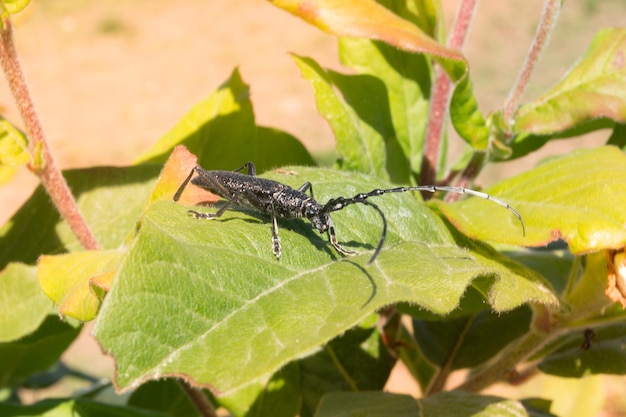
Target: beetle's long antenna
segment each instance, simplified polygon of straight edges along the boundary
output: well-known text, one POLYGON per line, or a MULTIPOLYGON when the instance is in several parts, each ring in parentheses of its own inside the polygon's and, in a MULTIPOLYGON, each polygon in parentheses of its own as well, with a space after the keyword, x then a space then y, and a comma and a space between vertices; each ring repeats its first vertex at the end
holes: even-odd
POLYGON ((328 213, 335 211, 340 210, 349 205, 359 203, 371 206, 379 212, 383 221, 383 232, 376 248, 368 264, 372 263, 378 255, 386 238, 387 225, 385 217, 379 207, 367 200, 370 197, 380 196, 389 193, 401 193, 411 191, 422 191, 431 192, 446 191, 461 194, 467 194, 495 202, 512 212, 521 223, 523 236, 525 236, 525 225, 521 216, 514 208, 504 201, 485 193, 460 187, 427 185, 423 186, 400 187, 389 189, 376 189, 366 193, 360 193, 351 198, 340 197, 329 200, 323 207, 322 211, 328 213))
POLYGON ((198 166, 197 166, 192 169, 187 177, 184 181, 180 186, 174 195, 173 200, 174 201, 178 201, 184 189, 191 179, 198 166))
POLYGON ((361 198, 364 194, 360 194, 350 199, 346 199, 341 197, 329 200, 323 207, 321 211, 329 213, 333 211, 341 210, 343 208, 348 205, 356 203, 361 203, 372 207, 380 214, 383 224, 383 228, 380 240, 372 256, 368 262, 368 266, 375 260, 381 250, 386 238, 387 230, 387 223, 383 212, 377 205, 366 200, 367 197, 361 198))

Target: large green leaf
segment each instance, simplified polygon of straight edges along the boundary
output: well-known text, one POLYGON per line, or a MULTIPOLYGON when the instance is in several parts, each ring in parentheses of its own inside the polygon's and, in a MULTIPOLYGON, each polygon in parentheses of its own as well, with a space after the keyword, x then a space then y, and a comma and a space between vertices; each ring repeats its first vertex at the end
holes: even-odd
POLYGON ((528 246, 543 246, 554 240, 563 239, 568 243, 572 252, 579 254, 603 249, 623 247, 626 242, 626 213, 623 209, 626 204, 626 195, 623 188, 626 181, 626 154, 614 147, 602 147, 594 149, 580 150, 559 158, 554 159, 520 175, 501 182, 485 191, 507 202, 520 213, 526 226, 526 233, 524 237, 516 218, 509 215, 496 205, 478 207, 481 202, 473 198, 454 205, 439 205, 442 211, 452 223, 465 233, 475 238, 528 246))
POLYGON ((385 416, 406 417, 428 416, 437 417, 489 417, 552 416, 547 408, 550 403, 542 403, 541 408, 537 408, 538 402, 527 404, 523 402, 492 396, 473 394, 459 391, 445 392, 422 399, 416 399, 410 396, 379 392, 355 393, 333 393, 324 398, 316 417, 381 417, 385 416))
POLYGON ((521 107, 515 115, 514 131, 545 135, 561 132, 586 122, 601 118, 607 118, 620 123, 626 122, 626 65, 624 58, 626 51, 626 29, 603 29, 596 36, 586 53, 573 69, 554 87, 536 100, 521 107))
MULTIPOLYGON (((309 355, 317 348, 361 321, 381 306, 405 300, 443 315, 454 309, 468 286, 479 276, 487 277, 478 286, 496 311, 503 311, 527 302, 554 303, 555 299, 540 278, 524 268, 481 246, 461 247, 442 221, 415 198, 404 193, 378 198, 377 203, 386 215, 389 225, 386 245, 375 263, 369 267, 365 265, 380 236, 381 220, 376 211, 364 205, 355 205, 333 215, 339 241, 361 254, 344 261, 305 221, 298 219, 280 222, 283 254, 279 262, 272 254, 268 216, 228 210, 220 219, 211 222, 192 219, 180 205, 163 201, 152 205, 142 218, 138 234, 119 270, 112 289, 105 299, 94 332, 105 350, 115 357, 117 364, 116 385, 123 391, 146 380, 168 375, 180 375, 225 394, 274 372, 289 361, 309 355)), ((274 172, 269 177, 296 187, 306 180, 313 182, 316 197, 320 200, 389 185, 369 177, 337 171, 291 167, 288 172, 274 172)))
POLYGON ((18 339, 36 330, 51 310, 50 301, 42 294, 37 281, 36 267, 13 263, 0 273, 0 304, 4 313, 0 316, 0 342, 7 342, 18 339))
POLYGON ((151 162, 164 163, 176 145, 185 145, 198 159, 198 163, 208 169, 234 170, 249 161, 255 162, 258 172, 289 164, 315 165, 312 158, 301 143, 294 137, 282 131, 256 126, 249 88, 244 82, 236 68, 231 75, 218 89, 196 105, 178 121, 174 127, 156 142, 153 147, 138 159, 139 163, 151 162))

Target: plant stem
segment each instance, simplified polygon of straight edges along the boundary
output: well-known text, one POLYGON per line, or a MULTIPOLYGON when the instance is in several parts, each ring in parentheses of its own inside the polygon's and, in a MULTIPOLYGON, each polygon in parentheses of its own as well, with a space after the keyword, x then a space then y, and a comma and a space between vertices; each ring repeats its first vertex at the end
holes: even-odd
POLYGON ((426 397, 442 391, 443 390, 452 370, 452 365, 454 361, 458 356, 458 352, 462 345, 475 320, 476 316, 474 315, 469 319, 467 320, 464 327, 458 337, 455 345, 449 355, 445 363, 435 374, 424 394, 426 397))
MULTIPOLYGON (((449 78, 444 70, 437 64, 435 64, 435 82, 432 89, 430 106, 428 120, 425 137, 424 150, 420 175, 420 184, 434 184, 436 180, 440 149, 440 145, 443 134, 446 117, 446 111, 449 100, 451 83, 449 78)), ((425 200, 433 197, 428 193, 423 192, 422 196, 425 200)))
POLYGON ((534 38, 519 75, 510 92, 505 102, 503 110, 503 119, 507 126, 512 125, 514 113, 527 87, 532 72, 541 54, 548 42, 550 34, 557 20, 562 0, 546 0, 542 12, 539 24, 534 38))
POLYGON ((14 43, 11 19, 3 17, 3 26, 1 30, 0 49, 0 63, 4 72, 24 123, 29 141, 29 148, 31 156, 31 161, 29 168, 38 176, 51 199, 62 217, 66 220, 84 248, 90 250, 98 249, 97 241, 86 223, 66 182, 53 157, 47 142, 21 67, 14 43))
MULTIPOLYGON (((474 152, 470 160, 459 176, 455 181, 454 186, 464 188, 468 188, 473 181, 480 172, 485 164, 486 156, 485 152, 474 152)), ((457 193, 449 193, 445 196, 444 201, 449 202, 453 202, 460 199, 461 195, 457 193)))
POLYGON ((192 387, 183 381, 178 381, 180 385, 190 399, 202 417, 218 417, 215 409, 211 403, 202 390, 192 387))
POLYGON ((503 350, 492 363, 488 364, 484 369, 473 375, 458 388, 468 391, 475 392, 480 391, 497 382, 506 380, 508 376, 513 374, 518 365, 555 338, 567 330, 563 328, 553 327, 551 320, 551 311, 546 306, 535 306, 533 313, 533 323, 530 327, 529 331, 519 340, 503 350))
MULTIPOLYGON (((424 149, 420 178, 420 184, 434 184, 437 177, 437 169, 440 159, 441 141, 443 137, 445 122, 450 99, 451 81, 445 72, 439 65, 435 65, 435 80, 432 89, 428 123, 426 130, 424 149)), ((448 40, 448 47, 455 49, 461 49, 465 41, 474 11, 478 0, 463 0, 460 6, 453 26, 451 35, 448 40)), ((424 199, 431 198, 430 194, 423 193, 424 199)))

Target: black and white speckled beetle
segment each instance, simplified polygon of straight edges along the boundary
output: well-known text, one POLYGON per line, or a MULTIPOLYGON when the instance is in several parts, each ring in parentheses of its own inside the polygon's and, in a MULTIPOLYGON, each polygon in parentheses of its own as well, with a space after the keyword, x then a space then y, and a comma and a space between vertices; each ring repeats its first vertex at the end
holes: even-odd
POLYGON ((360 193, 351 198, 338 197, 331 199, 323 205, 314 199, 312 184, 308 181, 297 189, 278 182, 257 177, 255 167, 251 161, 234 171, 206 170, 199 166, 194 167, 174 195, 173 200, 177 202, 189 182, 224 198, 226 202, 216 213, 205 213, 189 210, 189 214, 198 219, 214 219, 219 217, 229 208, 234 205, 248 207, 262 213, 271 215, 273 252, 277 259, 281 257, 281 247, 278 232, 277 218, 307 218, 320 233, 328 233, 330 242, 337 251, 345 255, 354 255, 355 252, 344 248, 338 243, 330 213, 344 208, 349 205, 359 203, 367 205, 379 212, 383 222, 382 235, 374 252, 368 263, 372 263, 380 252, 386 237, 387 227, 385 216, 378 206, 366 200, 370 197, 378 196, 388 193, 401 193, 411 191, 423 191, 430 192, 445 191, 471 195, 492 201, 510 210, 519 220, 525 235, 525 227, 521 215, 507 203, 485 193, 458 187, 427 185, 373 190, 367 193, 360 193), (239 172, 247 168, 247 175, 239 172), (192 179, 195 172, 196 177, 192 179))

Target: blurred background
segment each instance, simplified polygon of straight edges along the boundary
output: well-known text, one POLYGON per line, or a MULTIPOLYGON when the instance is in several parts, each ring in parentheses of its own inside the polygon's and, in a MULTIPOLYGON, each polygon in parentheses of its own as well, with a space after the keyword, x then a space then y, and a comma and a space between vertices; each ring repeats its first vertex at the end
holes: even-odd
MULTIPOLYGON (((245 82, 250 85, 257 123, 286 130, 301 140, 313 155, 331 155, 335 140, 328 126, 315 109, 312 87, 301 78, 288 52, 312 57, 324 66, 340 70, 335 39, 261 0, 107 0, 33 0, 27 10, 16 18, 17 47, 48 139, 62 168, 128 164, 148 148, 197 102, 212 92, 238 67, 245 82)), ((470 62, 477 97, 484 113, 497 109, 503 103, 525 57, 541 11, 542 0, 490 1, 480 3, 464 50, 470 62)), ((625 0, 570 0, 565 3, 550 44, 533 76, 526 99, 530 100, 556 82, 586 50, 595 33, 602 28, 623 25, 626 14, 625 0)), ((601 132, 594 136, 554 143, 539 154, 515 164, 501 164, 487 170, 478 179, 485 187, 499 177, 514 175, 546 155, 562 153, 570 149, 604 143, 609 133, 601 132)), ((29 196, 37 184, 36 178, 23 168, 13 181, 0 187, 0 221, 3 225, 29 196)), ((69 361, 99 374, 111 376, 112 368, 107 360, 98 365, 91 362, 98 351, 96 345, 83 339, 69 354, 69 361)), ((18 126, 22 126, 4 78, 0 83, 0 113, 18 126)), ((451 22, 460 0, 443 0, 447 21, 451 22)))

